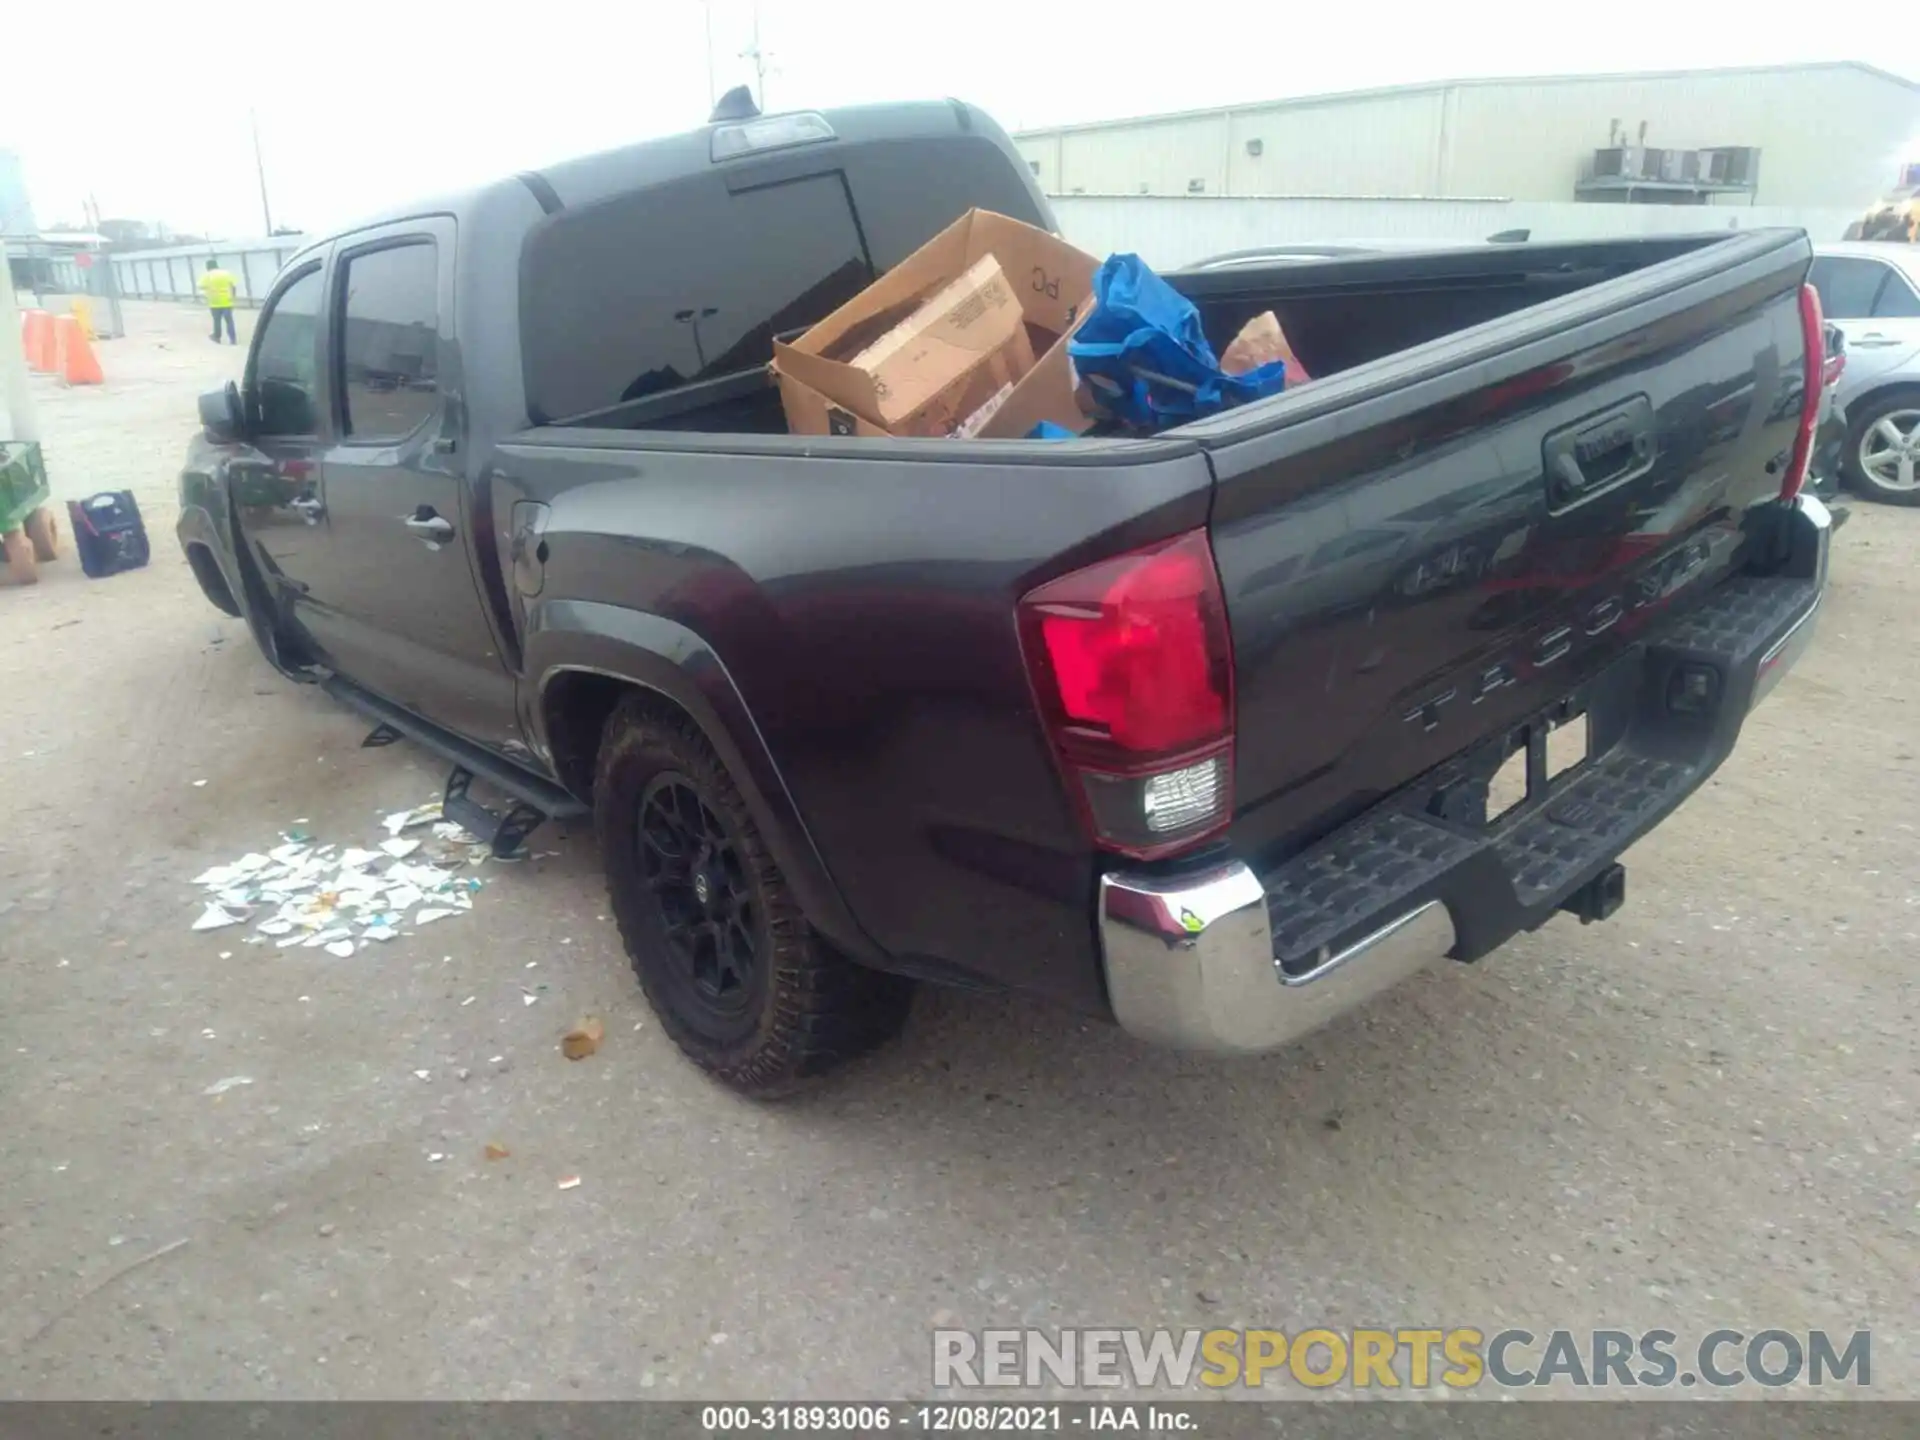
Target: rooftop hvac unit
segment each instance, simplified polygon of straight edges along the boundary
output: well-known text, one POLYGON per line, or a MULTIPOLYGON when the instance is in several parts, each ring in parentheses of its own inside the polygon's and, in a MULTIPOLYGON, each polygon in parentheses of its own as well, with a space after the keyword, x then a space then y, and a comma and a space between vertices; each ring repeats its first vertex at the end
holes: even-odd
POLYGON ((1622 179, 1633 180, 1645 178, 1646 152, 1642 147, 1621 147, 1598 148, 1593 155, 1592 176, 1596 179, 1622 179))
POLYGON ((1700 151, 1700 179, 1714 184, 1742 186, 1757 185, 1760 151, 1757 147, 1716 147, 1700 151))
POLYGON ((1684 183, 1698 180, 1700 173, 1700 152, 1692 150, 1667 149, 1660 152, 1659 179, 1663 181, 1684 183))

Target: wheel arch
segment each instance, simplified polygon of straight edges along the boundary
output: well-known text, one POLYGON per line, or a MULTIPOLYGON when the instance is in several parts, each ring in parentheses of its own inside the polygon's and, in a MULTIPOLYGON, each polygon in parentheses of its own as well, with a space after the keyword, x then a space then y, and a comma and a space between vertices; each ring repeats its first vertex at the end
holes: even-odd
POLYGON ((1896 392, 1911 392, 1916 399, 1920 399, 1920 376, 1907 373, 1895 373, 1875 381, 1869 388, 1847 398, 1845 407, 1850 427, 1859 414, 1896 392))
POLYGON ((634 693, 694 724, 711 744, 741 792, 769 848, 813 925, 853 958, 881 963, 885 959, 848 909, 787 788, 765 740, 726 667, 698 635, 671 619, 589 601, 543 606, 527 640, 527 675, 537 677, 527 719, 538 749, 568 792, 589 803, 603 727, 621 702, 634 693))

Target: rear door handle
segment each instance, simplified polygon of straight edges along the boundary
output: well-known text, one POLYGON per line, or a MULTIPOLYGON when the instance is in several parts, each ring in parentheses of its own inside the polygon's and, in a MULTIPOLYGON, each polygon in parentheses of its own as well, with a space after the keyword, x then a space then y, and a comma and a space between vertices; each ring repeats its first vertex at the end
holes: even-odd
POLYGON ((424 514, 418 514, 406 518, 403 523, 414 535, 430 544, 436 546, 453 538, 455 531, 452 522, 429 511, 424 514))

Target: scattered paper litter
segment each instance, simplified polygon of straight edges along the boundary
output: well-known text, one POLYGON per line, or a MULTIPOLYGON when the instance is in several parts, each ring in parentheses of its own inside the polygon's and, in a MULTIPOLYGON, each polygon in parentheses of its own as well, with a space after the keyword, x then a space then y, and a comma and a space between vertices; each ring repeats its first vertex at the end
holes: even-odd
POLYGON ((387 902, 393 910, 404 911, 411 908, 423 899, 425 892, 412 883, 402 883, 392 886, 387 893, 387 902))
POLYGON ((256 933, 244 943, 259 944, 270 938, 281 948, 324 948, 344 959, 367 941, 391 941, 411 932, 411 927, 470 911, 486 881, 466 869, 489 860, 489 850, 456 824, 443 819, 438 801, 386 816, 383 823, 390 837, 374 842, 377 848, 316 842, 313 836, 296 828, 283 832, 282 843, 203 870, 192 882, 203 890, 203 910, 193 929, 215 929, 251 921, 256 933), (400 831, 432 824, 437 839, 401 838, 400 831))
POLYGON ((432 801, 412 809, 387 815, 383 823, 390 834, 397 836, 404 829, 440 820, 442 812, 441 801, 432 801))
POLYGON ((557 1188, 564 1191, 578 1188, 582 1183, 580 1175, 569 1175, 557 1181, 557 1188))
POLYGON ((523 1005, 529 1007, 537 1003, 538 999, 537 995, 531 992, 522 991, 523 1005))
POLYGON ((192 782, 194 788, 202 788, 206 786, 208 782, 206 779, 198 779, 192 782))
POLYGON ((218 903, 208 903, 200 917, 193 923, 192 930, 203 931, 227 927, 241 922, 246 916, 231 914, 218 903))
POLYGON ((416 1078, 423 1081, 427 1081, 431 1079, 431 1071, 426 1069, 416 1069, 413 1073, 416 1078))
POLYGON ((255 1083, 252 1077, 245 1075, 236 1075, 223 1078, 207 1086, 202 1093, 207 1096, 220 1096, 237 1087, 250 1086, 255 1083))
POLYGON ((488 1142, 484 1148, 484 1155, 487 1160, 494 1161, 508 1158, 512 1152, 506 1146, 497 1142, 488 1142))

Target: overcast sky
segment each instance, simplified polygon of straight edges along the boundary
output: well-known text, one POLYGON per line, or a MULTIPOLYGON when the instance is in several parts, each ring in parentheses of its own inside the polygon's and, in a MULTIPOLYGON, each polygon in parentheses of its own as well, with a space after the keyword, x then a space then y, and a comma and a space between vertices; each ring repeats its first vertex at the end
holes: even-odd
MULTIPOLYGON (((700 123, 708 110, 707 7, 695 0, 537 0, 536 4, 428 5, 399 0, 328 0, 319 6, 115 6, 57 42, 10 57, 0 95, 0 146, 21 151, 39 224, 79 221, 88 194, 106 215, 163 221, 176 230, 251 237, 263 229, 247 116, 257 110, 274 223, 321 230, 418 196, 700 123)), ((1805 23, 1791 6, 1774 19, 1702 0, 1626 0, 1571 6, 1500 0, 1368 3, 1108 4, 1045 0, 880 0, 761 0, 760 28, 773 110, 954 95, 983 107, 1010 129, 1419 81, 1476 76, 1864 59, 1920 78, 1911 50, 1912 0, 1831 0, 1805 23)), ((751 0, 711 0, 715 84, 721 89, 750 78, 751 0)))

